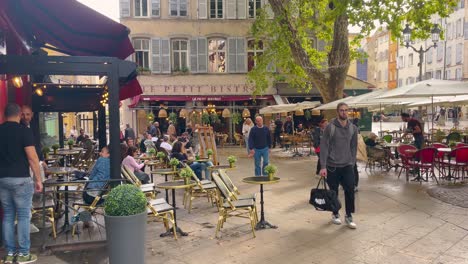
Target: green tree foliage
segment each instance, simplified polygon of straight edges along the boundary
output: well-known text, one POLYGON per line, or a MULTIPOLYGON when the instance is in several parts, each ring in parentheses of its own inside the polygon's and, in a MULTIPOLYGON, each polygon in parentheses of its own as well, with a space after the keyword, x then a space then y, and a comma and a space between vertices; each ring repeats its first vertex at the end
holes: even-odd
POLYGON ((459 1, 455 0, 306 0, 269 0, 269 4, 263 10, 271 10, 274 16, 262 10, 250 30, 257 42, 261 40, 265 43, 263 55, 259 56, 255 67, 249 74, 249 81, 257 87, 253 94, 262 94, 273 81, 284 80, 299 90, 308 91, 313 87, 317 87, 325 102, 333 101, 342 97, 347 72, 351 61, 364 55, 356 51, 362 39, 376 29, 377 25, 385 25, 391 33, 392 39, 397 40, 401 35, 405 23, 411 24, 413 39, 425 39, 430 36, 430 31, 434 22, 434 15, 444 18, 450 14, 459 1), (348 26, 360 28, 360 32, 351 42, 348 38, 348 26), (272 72, 270 66, 274 64, 280 74, 272 72))

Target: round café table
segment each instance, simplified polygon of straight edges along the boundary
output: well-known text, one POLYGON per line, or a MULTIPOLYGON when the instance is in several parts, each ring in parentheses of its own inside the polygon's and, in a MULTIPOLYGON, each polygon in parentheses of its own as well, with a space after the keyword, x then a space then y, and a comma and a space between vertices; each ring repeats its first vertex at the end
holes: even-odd
POLYGON ((215 166, 210 166, 209 165, 208 170, 211 172, 223 169, 223 170, 227 170, 234 169, 237 167, 235 166, 231 167, 230 165, 213 165, 215 166))
POLYGON ((64 176, 62 175, 67 175, 76 170, 78 169, 71 167, 50 167, 46 169, 45 172, 47 174, 57 175, 59 178, 62 177, 64 176))
MULTIPOLYGON (((151 180, 154 184, 153 175, 156 174, 166 177, 165 178, 165 182, 168 182, 168 175, 177 175, 178 173, 177 169, 175 172, 172 168, 168 168, 166 169, 157 169, 153 171, 150 172, 151 178, 151 180)), ((165 193, 166 201, 168 201, 168 191, 166 188, 165 193)))
MULTIPOLYGON (((190 188, 196 185, 196 181, 190 181, 190 183, 188 184, 184 184, 186 183, 182 180, 178 180, 180 181, 169 181, 162 183, 156 185, 157 188, 165 189, 167 193, 167 190, 171 190, 172 194, 172 205, 174 212, 174 223, 176 228, 176 232, 183 236, 188 236, 188 233, 184 232, 178 227, 177 222, 176 212, 177 210, 176 203, 175 190, 180 189, 185 189, 190 188)), ((170 229, 170 230, 160 235, 161 237, 172 236, 173 234, 173 229, 170 229)))
POLYGON ((274 177, 271 181, 268 176, 256 176, 252 177, 248 177, 243 179, 242 181, 249 184, 259 184, 260 186, 260 194, 261 214, 261 218, 259 222, 256 225, 255 229, 257 230, 262 229, 266 229, 267 227, 275 229, 278 228, 276 225, 273 225, 269 223, 269 222, 265 220, 264 211, 263 185, 266 184, 272 184, 277 183, 281 180, 280 179, 279 177, 274 177))

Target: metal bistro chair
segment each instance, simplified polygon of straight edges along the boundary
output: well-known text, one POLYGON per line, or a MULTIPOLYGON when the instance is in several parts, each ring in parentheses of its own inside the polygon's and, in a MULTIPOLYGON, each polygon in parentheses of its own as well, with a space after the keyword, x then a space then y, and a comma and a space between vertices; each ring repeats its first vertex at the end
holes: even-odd
POLYGON ((147 204, 147 212, 148 216, 154 217, 163 221, 163 223, 167 232, 171 229, 169 225, 169 221, 172 225, 172 231, 175 239, 177 240, 177 235, 175 222, 174 217, 174 208, 169 204, 168 204, 166 200, 162 198, 158 199, 149 200, 147 204))
POLYGON ((219 191, 217 191, 218 199, 222 202, 218 203, 218 208, 219 214, 217 226, 215 236, 218 237, 218 233, 223 226, 226 221, 229 217, 236 217, 247 218, 250 220, 251 230, 254 237, 255 237, 255 226, 258 220, 255 207, 255 202, 253 199, 243 200, 234 200, 234 196, 228 189, 222 180, 219 176, 218 172, 213 172, 212 177, 217 186, 219 191))
POLYGON ((213 182, 206 180, 200 181, 193 170, 186 164, 183 165, 187 168, 192 172, 192 179, 196 181, 196 186, 186 189, 184 196, 183 203, 186 208, 188 204, 188 211, 190 214, 192 207, 192 202, 195 198, 200 197, 207 197, 209 203, 214 204, 217 198, 216 193, 216 186, 213 182))
POLYGON ((142 192, 144 192, 146 196, 152 199, 156 198, 158 192, 156 191, 154 183, 152 183, 142 184, 141 182, 127 166, 123 165, 122 164, 121 172, 124 178, 132 184, 135 185, 140 188, 142 192))
POLYGON ((256 200, 256 193, 242 195, 239 190, 233 183, 226 171, 221 169, 222 170, 218 170, 219 176, 225 184, 229 191, 233 194, 233 198, 236 200, 240 200, 251 199, 256 200))
POLYGON ((416 147, 412 145, 400 145, 399 147, 398 145, 397 151, 401 160, 401 161, 400 165, 399 163, 400 171, 398 175, 398 178, 400 178, 401 174, 402 171, 405 170, 406 180, 409 181, 409 172, 411 169, 410 163, 409 162, 412 156, 405 151, 411 149, 416 150, 416 147))
POLYGON ((454 178, 454 181, 461 178, 463 181, 465 177, 465 174, 468 170, 468 147, 461 147, 459 148, 454 148, 450 154, 451 159, 443 161, 444 166, 450 167, 452 174, 451 176, 454 178))
POLYGON ((434 170, 436 161, 436 157, 437 149, 432 147, 427 147, 429 148, 424 148, 419 150, 415 153, 413 158, 409 163, 411 168, 415 170, 419 170, 421 177, 420 183, 422 183, 423 177, 422 177, 425 172, 426 175, 426 180, 424 181, 428 181, 429 175, 436 180, 436 181, 438 185, 438 181, 434 170))

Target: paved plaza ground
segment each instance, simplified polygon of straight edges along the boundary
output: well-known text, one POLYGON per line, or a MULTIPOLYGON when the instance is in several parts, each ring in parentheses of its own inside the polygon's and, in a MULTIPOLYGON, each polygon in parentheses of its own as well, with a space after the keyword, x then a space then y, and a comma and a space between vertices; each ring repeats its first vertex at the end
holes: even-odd
MULTIPOLYGON (((159 234, 163 232, 163 225, 159 223, 149 223, 147 229, 147 263, 284 263, 433 263, 437 264, 448 263, 468 263, 468 209, 451 205, 429 196, 426 190, 438 187, 432 182, 420 184, 415 182, 405 183, 405 177, 398 178, 394 171, 383 173, 377 169, 374 173, 365 172, 363 166, 360 167, 361 180, 356 199, 357 211, 354 217, 357 227, 356 231, 349 229, 344 225, 338 226, 330 224, 330 213, 315 211, 308 203, 310 189, 317 183, 318 179, 315 175, 316 156, 291 158, 280 149, 273 149, 271 162, 278 166, 281 182, 265 188, 265 207, 267 220, 279 226, 278 229, 257 231, 255 239, 251 234, 247 219, 229 219, 222 230, 220 238, 215 238, 215 228, 218 216, 216 208, 210 206, 205 199, 196 199, 191 215, 184 208, 178 209, 178 224, 184 230, 190 234, 186 237, 180 237, 176 242, 172 237, 160 238, 159 234)), ((253 176, 253 160, 246 157, 245 148, 233 147, 218 149, 222 160, 233 154, 239 157, 236 170, 228 172, 235 183, 243 193, 258 192, 259 186, 242 183, 242 177, 253 176)), ((83 252, 71 252, 57 253, 51 256, 40 256, 39 263, 108 263, 104 249, 83 252)), ((181 201, 181 191, 177 200, 181 201)), ((339 193, 343 202, 343 192, 339 193)))

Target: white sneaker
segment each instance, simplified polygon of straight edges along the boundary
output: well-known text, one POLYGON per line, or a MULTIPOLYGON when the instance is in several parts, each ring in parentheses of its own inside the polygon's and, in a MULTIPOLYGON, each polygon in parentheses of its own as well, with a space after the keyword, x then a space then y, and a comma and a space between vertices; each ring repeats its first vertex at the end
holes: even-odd
POLYGON ((341 225, 342 223, 340 219, 340 218, 339 214, 332 214, 332 223, 336 225, 341 225))
POLYGON ((34 224, 30 223, 30 233, 38 233, 39 231, 39 230, 34 224))
POLYGON ((346 216, 345 219, 345 221, 347 225, 350 229, 356 229, 357 227, 356 225, 353 221, 352 216, 346 216))

